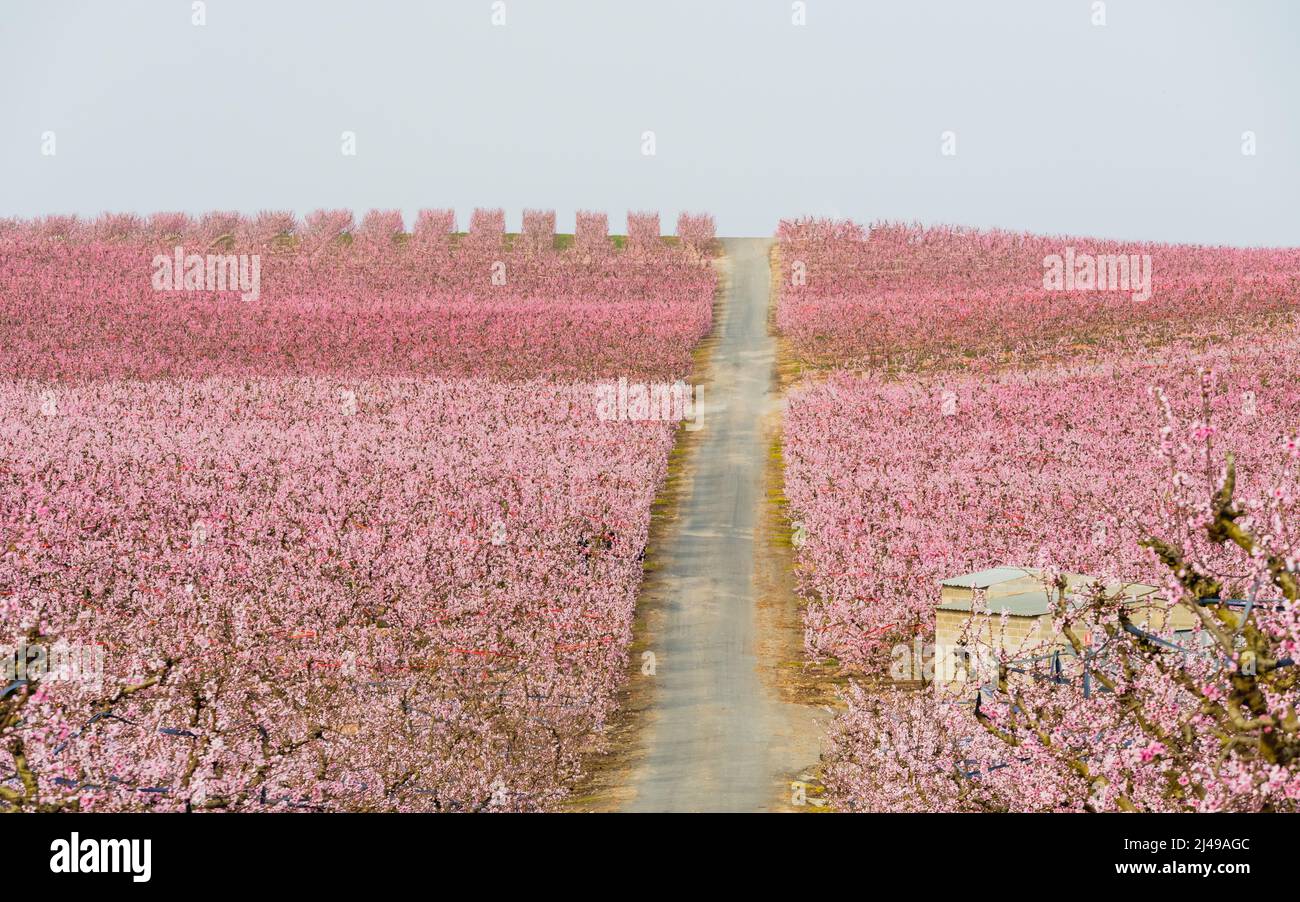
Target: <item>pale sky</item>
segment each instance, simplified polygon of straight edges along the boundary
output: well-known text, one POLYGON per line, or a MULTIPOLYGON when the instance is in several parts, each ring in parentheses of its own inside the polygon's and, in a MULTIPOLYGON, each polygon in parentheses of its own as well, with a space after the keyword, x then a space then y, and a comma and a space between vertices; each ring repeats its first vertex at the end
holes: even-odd
POLYGON ((456 207, 463 226, 474 206, 502 206, 514 230, 524 207, 556 208, 564 232, 578 207, 606 210, 617 232, 628 209, 658 209, 669 232, 680 209, 712 211, 721 235, 771 235, 779 218, 810 214, 914 220, 1122 238, 1235 244, 1300 245, 1300 4, 1286 0, 1107 0, 1104 26, 1093 25, 1093 0, 807 0, 806 25, 793 25, 791 0, 504 0, 505 25, 494 25, 492 0, 207 0, 205 25, 193 26, 191 0, 0 0, 0 216, 164 210, 386 208, 456 207), (343 131, 356 133, 356 156, 341 153, 343 131), (956 133, 956 156, 940 153, 945 131, 956 133), (641 154, 644 131, 655 132, 655 156, 641 154), (1245 131, 1255 132, 1257 153, 1242 155, 1245 131), (54 132, 55 154, 42 155, 45 132, 54 132))

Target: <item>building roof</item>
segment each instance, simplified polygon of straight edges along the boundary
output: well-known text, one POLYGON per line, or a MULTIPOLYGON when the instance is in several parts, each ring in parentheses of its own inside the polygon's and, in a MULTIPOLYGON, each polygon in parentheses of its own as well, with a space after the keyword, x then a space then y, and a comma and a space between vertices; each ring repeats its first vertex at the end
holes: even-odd
POLYGON ((1027 568, 1001 566, 990 569, 948 578, 941 581, 942 586, 961 588, 984 588, 1001 583, 1034 575, 1035 571, 1027 568))
MULTIPOLYGON (((1036 617, 1049 613, 1053 608, 1050 590, 1041 581, 1046 571, 1036 568, 1003 566, 941 580, 941 587, 965 591, 945 594, 936 608, 951 611, 970 611, 975 590, 985 590, 984 609, 991 614, 1007 613, 1011 616, 1036 617)), ((1140 584, 1111 581, 1105 588, 1109 594, 1127 596, 1133 604, 1158 592, 1157 587, 1140 584)), ((1065 580, 1069 604, 1079 604, 1083 599, 1078 590, 1096 581, 1096 577, 1073 573, 1060 573, 1065 580)))
MULTIPOLYGON (((1043 590, 1018 593, 1004 596, 985 599, 985 609, 987 613, 999 615, 1005 611, 1012 616, 1038 617, 1050 611, 1048 594, 1043 590)), ((971 598, 944 600, 937 605, 938 610, 960 611, 967 612, 971 610, 971 598)))

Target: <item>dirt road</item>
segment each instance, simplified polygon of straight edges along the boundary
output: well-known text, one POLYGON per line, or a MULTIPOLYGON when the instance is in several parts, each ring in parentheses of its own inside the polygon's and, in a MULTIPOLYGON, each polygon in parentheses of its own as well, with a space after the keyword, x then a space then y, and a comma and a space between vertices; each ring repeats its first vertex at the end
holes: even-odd
POLYGON ((760 675, 760 656, 774 645, 759 614, 755 577, 757 556, 763 552, 756 535, 765 512, 764 473, 779 403, 774 378, 776 346, 767 326, 770 239, 724 239, 723 273, 728 285, 710 366, 711 381, 705 384, 703 429, 692 454, 690 487, 681 502, 677 525, 658 554, 663 566, 654 576, 663 603, 654 633, 646 639, 657 660, 652 702, 643 739, 645 751, 632 775, 633 793, 625 811, 756 811, 787 807, 792 776, 816 761, 820 731, 809 708, 781 701, 760 675))

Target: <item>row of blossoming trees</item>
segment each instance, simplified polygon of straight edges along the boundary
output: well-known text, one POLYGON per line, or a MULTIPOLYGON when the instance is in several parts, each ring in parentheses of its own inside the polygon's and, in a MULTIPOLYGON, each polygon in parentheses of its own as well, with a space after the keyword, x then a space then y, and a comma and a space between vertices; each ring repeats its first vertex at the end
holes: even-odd
POLYGON ((409 233, 397 212, 320 211, 299 222, 290 214, 69 218, 0 223, 0 645, 12 667, 0 681, 0 810, 534 810, 559 803, 600 737, 623 675, 649 514, 673 441, 673 424, 600 419, 592 384, 605 379, 672 381, 688 375, 693 345, 709 330, 714 286, 711 218, 684 216, 679 243, 660 241, 657 215, 633 214, 622 251, 610 241, 604 214, 581 213, 573 246, 557 250, 554 213, 526 212, 521 235, 505 239, 501 211, 478 211, 462 236, 450 211, 422 211, 409 233), (159 291, 153 276, 178 245, 189 255, 258 255, 260 286, 255 302, 199 278, 159 291), (39 663, 59 659, 98 664, 41 673, 39 663))
POLYGON ((1294 318, 1300 298, 1300 251, 1142 245, 903 225, 796 221, 780 227, 780 324, 807 377, 791 396, 785 431, 786 487, 796 531, 809 654, 836 660, 852 680, 826 749, 826 779, 839 805, 871 810, 1294 810, 1300 802, 1298 543, 1300 539, 1296 431, 1300 416, 1300 338, 1294 318), (964 640, 972 669, 961 682, 933 678, 921 689, 897 686, 889 676, 899 643, 921 649, 933 634, 941 578, 1004 565, 1039 569, 1052 612, 1050 634, 1018 643, 1006 638, 1004 618, 976 611, 964 640), (1069 246, 1078 254, 1150 254, 1152 296, 1045 289, 1045 260, 1069 246), (1194 627, 1178 634, 1137 613, 1122 588, 1134 582, 1160 587, 1159 608, 1184 611, 1194 627), (1066 571, 1096 576, 1095 583, 1067 588, 1066 571))

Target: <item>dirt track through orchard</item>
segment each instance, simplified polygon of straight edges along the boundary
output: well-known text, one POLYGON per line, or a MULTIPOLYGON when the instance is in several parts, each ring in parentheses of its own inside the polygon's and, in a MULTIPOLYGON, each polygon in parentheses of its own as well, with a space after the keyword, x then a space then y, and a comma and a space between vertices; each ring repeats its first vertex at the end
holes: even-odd
POLYGON ((656 659, 653 694, 641 739, 644 751, 630 775, 631 789, 624 811, 760 811, 788 807, 791 778, 816 762, 820 729, 809 707, 782 701, 760 673, 760 657, 775 645, 763 632, 755 576, 761 552, 759 533, 765 511, 764 473, 780 402, 775 381, 776 343, 768 329, 770 239, 723 239, 722 274, 727 287, 703 395, 703 428, 691 452, 689 489, 681 500, 675 525, 656 554, 661 566, 651 577, 662 603, 653 633, 643 638, 656 659))

